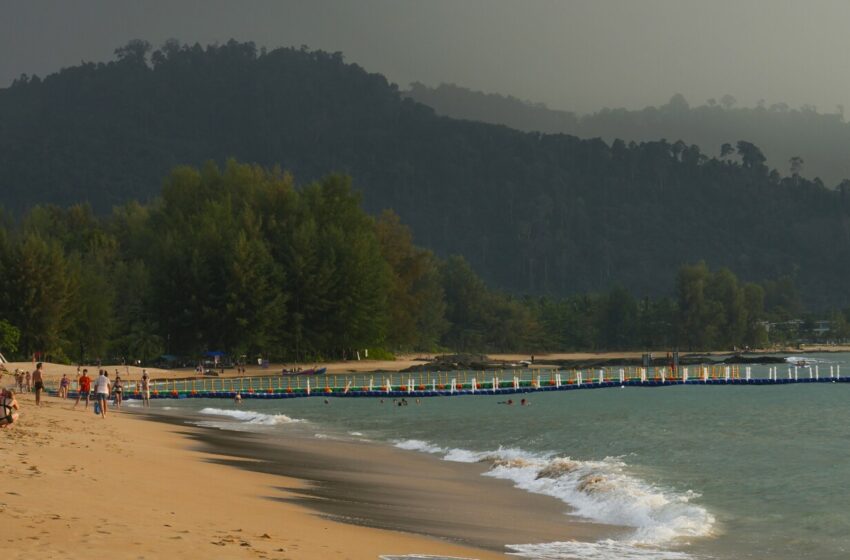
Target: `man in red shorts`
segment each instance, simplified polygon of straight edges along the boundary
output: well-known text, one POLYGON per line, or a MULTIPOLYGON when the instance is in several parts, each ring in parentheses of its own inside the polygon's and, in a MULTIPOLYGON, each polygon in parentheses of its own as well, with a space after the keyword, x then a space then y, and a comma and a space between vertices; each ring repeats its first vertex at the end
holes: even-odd
POLYGON ((83 369, 82 374, 78 380, 78 395, 75 402, 74 409, 79 404, 81 397, 85 397, 85 408, 88 407, 90 398, 91 382, 91 378, 87 374, 88 369, 83 369))

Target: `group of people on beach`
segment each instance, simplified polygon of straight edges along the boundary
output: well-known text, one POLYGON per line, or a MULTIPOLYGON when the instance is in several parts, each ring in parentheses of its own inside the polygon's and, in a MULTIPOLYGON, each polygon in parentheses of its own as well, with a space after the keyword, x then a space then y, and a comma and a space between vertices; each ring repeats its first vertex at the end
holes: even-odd
MULTIPOLYGON (((84 408, 88 407, 92 391, 92 383, 94 383, 94 389, 95 405, 102 417, 106 417, 108 409, 108 402, 111 395, 113 404, 116 408, 120 409, 122 404, 125 385, 117 369, 115 373, 115 380, 111 381, 107 370, 101 369, 97 378, 93 381, 88 375, 88 369, 78 369, 79 376, 77 381, 78 389, 74 409, 84 399, 84 408)), ((144 370, 138 388, 144 406, 150 406, 150 378, 146 370, 144 370)), ((62 385, 66 378, 65 374, 60 382, 60 397, 67 398, 67 390, 62 394, 62 385)))
POLYGON ((15 384, 17 385, 19 393, 24 393, 35 392, 36 404, 40 406, 41 392, 45 389, 42 369, 44 365, 39 362, 36 366, 35 372, 15 370, 14 374, 15 384))
MULTIPOLYGON (((120 409, 123 399, 125 383, 116 369, 114 380, 110 380, 108 370, 100 369, 96 379, 89 378, 88 369, 77 367, 77 393, 73 409, 83 400, 85 410, 93 399, 96 412, 105 418, 108 412, 108 402, 112 401, 113 406, 120 409)), ((14 387, 17 386, 19 393, 34 392, 36 406, 40 406, 45 386, 43 364, 38 362, 33 372, 16 370, 12 374, 3 369, 0 373, 13 376, 14 384, 12 388, 0 389, 0 428, 8 427, 18 421, 20 405, 15 397, 14 387)), ((150 397, 151 381, 147 371, 143 370, 141 379, 137 385, 137 391, 145 406, 150 406, 150 397)), ((63 374, 59 382, 57 396, 61 399, 68 399, 71 389, 72 381, 67 374, 63 374)))

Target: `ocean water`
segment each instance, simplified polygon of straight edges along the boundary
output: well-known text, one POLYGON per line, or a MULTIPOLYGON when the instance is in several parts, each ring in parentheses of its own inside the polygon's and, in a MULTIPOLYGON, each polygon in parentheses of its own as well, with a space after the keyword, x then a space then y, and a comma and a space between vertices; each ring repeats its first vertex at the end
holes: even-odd
MULTIPOLYGON (((365 438, 412 451, 437 455, 448 461, 483 462, 490 466, 486 475, 510 480, 521 490, 548 495, 565 502, 565 510, 585 519, 630 527, 627 537, 590 543, 569 541, 546 543, 513 543, 509 549, 521 557, 541 559, 571 559, 680 560, 704 558, 727 559, 838 559, 850 556, 850 384, 831 383, 775 386, 685 386, 654 388, 623 388, 524 395, 531 405, 519 407, 518 396, 473 396, 409 399, 409 406, 398 406, 390 399, 329 399, 327 406, 321 398, 259 401, 246 400, 238 408, 229 401, 193 399, 157 402, 153 405, 203 413, 205 426, 286 434, 288 430, 306 430, 318 437, 365 438), (510 398, 515 405, 497 404, 510 398)), ((843 374, 850 374, 850 354, 824 354, 805 357, 819 364, 821 376, 828 375, 829 365, 841 364, 843 374)), ((754 374, 767 377, 767 367, 754 367, 754 374)))

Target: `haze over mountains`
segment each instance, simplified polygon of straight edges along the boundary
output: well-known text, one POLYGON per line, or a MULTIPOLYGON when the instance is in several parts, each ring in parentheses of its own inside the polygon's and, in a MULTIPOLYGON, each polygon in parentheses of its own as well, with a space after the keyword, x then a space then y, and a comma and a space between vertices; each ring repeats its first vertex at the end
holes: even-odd
POLYGON ((232 42, 206 48, 169 43, 152 53, 142 41, 120 48, 115 62, 79 65, 41 79, 22 79, 0 93, 0 204, 15 212, 40 203, 71 204, 88 201, 99 213, 132 199, 148 200, 158 195, 162 179, 174 165, 232 158, 290 169, 301 183, 337 170, 352 175, 370 213, 392 207, 413 230, 416 242, 441 254, 462 254, 491 285, 520 294, 571 294, 622 285, 638 296, 671 293, 678 265, 705 259, 712 267, 727 266, 747 281, 794 276, 810 306, 842 306, 850 301, 844 280, 850 269, 850 189, 829 190, 820 182, 770 170, 752 135, 726 136, 732 152, 715 158, 719 146, 702 147, 674 137, 635 144, 554 134, 526 133, 503 126, 446 118, 404 96, 383 77, 343 61, 342 55, 299 49, 258 50, 253 44, 232 42))
POLYGON ((453 84, 442 84, 433 88, 415 81, 405 93, 415 100, 434 108, 438 114, 452 117, 506 125, 519 130, 570 134, 585 138, 599 137, 609 143, 617 139, 628 141, 650 141, 664 138, 699 145, 705 154, 719 155, 721 145, 733 139, 745 139, 759 146, 767 158, 766 165, 790 174, 792 157, 802 158, 801 175, 820 178, 831 187, 850 177, 850 124, 844 120, 844 106, 835 107, 834 112, 822 113, 809 104, 795 109, 782 102, 766 105, 763 101, 754 107, 738 107, 735 98, 729 94, 707 100, 703 105, 693 106, 680 94, 674 94, 666 104, 637 110, 605 108, 583 116, 569 111, 550 109, 544 104, 531 102, 511 96, 475 91, 453 84))

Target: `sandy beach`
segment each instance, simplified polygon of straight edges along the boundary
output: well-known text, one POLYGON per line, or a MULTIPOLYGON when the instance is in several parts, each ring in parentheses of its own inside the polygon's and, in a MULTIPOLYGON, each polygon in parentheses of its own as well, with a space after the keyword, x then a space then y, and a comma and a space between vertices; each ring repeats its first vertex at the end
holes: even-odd
POLYGON ((143 420, 138 414, 115 413, 102 420, 89 410, 71 410, 72 402, 49 398, 44 406, 36 408, 28 394, 19 399, 22 407, 20 424, 0 431, 0 445, 4 458, 0 471, 4 482, 0 504, 5 558, 89 558, 99 556, 114 558, 330 558, 375 559, 381 554, 426 553, 485 559, 504 557, 497 552, 458 545, 428 537, 335 522, 296 502, 297 492, 308 485, 302 480, 237 468, 235 460, 200 451, 185 434, 189 428, 143 420))
POLYGON ((509 482, 481 477, 483 466, 447 464, 430 457, 373 444, 290 439, 275 447, 258 437, 190 426, 176 418, 156 422, 141 413, 111 412, 105 420, 80 407, 73 409, 73 401, 47 397, 44 406, 36 408, 31 395, 22 395, 20 423, 0 432, 0 446, 6 459, 0 468, 4 482, 0 504, 5 557, 86 558, 103 555, 120 558, 332 558, 375 559, 384 554, 429 554, 483 559, 504 558, 504 542, 539 542, 561 538, 596 538, 611 528, 572 521, 559 501, 513 489, 509 482))

